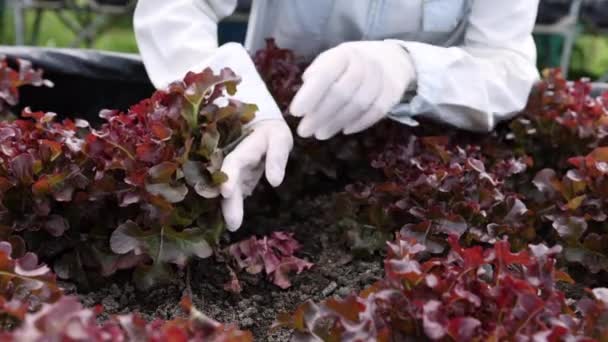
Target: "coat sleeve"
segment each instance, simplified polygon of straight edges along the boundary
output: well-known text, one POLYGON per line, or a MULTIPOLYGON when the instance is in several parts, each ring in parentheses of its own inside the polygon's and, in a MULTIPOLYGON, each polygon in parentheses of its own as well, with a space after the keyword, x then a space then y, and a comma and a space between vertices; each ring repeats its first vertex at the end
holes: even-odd
POLYGON ((536 49, 532 34, 538 7, 538 0, 517 0, 505 1, 473 0, 471 12, 463 46, 453 47, 440 47, 422 43, 401 41, 401 45, 408 50, 413 60, 417 75, 417 87, 416 94, 409 102, 397 106, 391 115, 393 119, 404 122, 412 121, 409 117, 419 115, 426 116, 465 129, 484 132, 492 130, 499 121, 510 118, 525 107, 531 88, 539 76, 536 67, 536 49))
POLYGON ((133 22, 135 34, 139 50, 152 83, 158 88, 162 88, 172 82, 184 76, 191 68, 212 55, 218 49, 217 30, 217 25, 220 20, 233 13, 238 0, 139 0, 135 10, 133 22))
POLYGON ((231 43, 218 47, 217 30, 218 22, 233 13, 237 4, 237 0, 139 0, 136 7, 133 21, 138 48, 149 77, 156 88, 161 89, 174 81, 182 79, 188 71, 199 72, 208 67, 216 72, 228 66, 242 79, 234 98, 244 102, 257 104, 259 109, 255 121, 280 118, 282 114, 258 73, 249 54, 241 44, 231 43))

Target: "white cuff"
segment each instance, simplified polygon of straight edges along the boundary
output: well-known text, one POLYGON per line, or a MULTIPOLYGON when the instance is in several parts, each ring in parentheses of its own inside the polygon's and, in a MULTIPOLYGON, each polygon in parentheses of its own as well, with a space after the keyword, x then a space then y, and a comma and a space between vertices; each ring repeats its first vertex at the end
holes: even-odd
POLYGON ((422 116, 443 122, 462 129, 485 132, 490 131, 495 125, 494 114, 483 111, 489 108, 487 93, 483 83, 471 81, 469 85, 457 86, 463 80, 470 80, 478 69, 468 68, 462 65, 466 62, 467 53, 463 50, 458 48, 445 48, 418 42, 409 42, 403 41, 399 44, 407 49, 414 62, 418 79, 417 84, 416 95, 407 103, 397 107, 401 110, 390 117, 400 122, 411 120, 410 116, 422 116), (467 78, 466 72, 470 72, 471 76, 467 78))

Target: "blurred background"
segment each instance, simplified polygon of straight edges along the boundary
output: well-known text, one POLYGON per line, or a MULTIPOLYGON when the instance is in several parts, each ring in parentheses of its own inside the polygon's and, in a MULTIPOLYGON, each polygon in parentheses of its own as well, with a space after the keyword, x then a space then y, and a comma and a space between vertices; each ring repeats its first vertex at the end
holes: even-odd
MULTIPOLYGON (((137 47, 132 30, 131 17, 136 0, 0 0, 0 45, 29 45, 49 47, 80 47, 121 52, 136 53, 137 47)), ((596 80, 603 78, 608 81, 608 0, 541 0, 535 34, 538 46, 539 68, 560 66, 568 70, 570 77, 588 76, 596 80)), ((251 0, 240 0, 237 13, 220 24, 220 41, 242 41, 245 35, 247 16, 251 0)))
MULTIPOLYGON (((121 52, 137 53, 137 47, 132 29, 132 13, 137 1, 133 0, 0 0, 0 45, 29 45, 49 47, 73 47, 90 48, 121 52)), ((244 40, 247 20, 251 0, 239 0, 239 5, 236 13, 220 24, 220 38, 222 42, 244 40)))
MULTIPOLYGON (((25 89, 22 102, 36 108, 77 115, 93 120, 97 117, 98 110, 109 105, 113 108, 122 109, 142 98, 147 97, 153 90, 141 63, 136 57, 137 47, 132 28, 132 14, 137 0, 0 0, 0 54, 13 58, 25 58, 45 69, 47 77, 56 82, 53 89, 25 89), (88 50, 58 50, 53 48, 84 48, 88 50)), ((541 70, 547 67, 561 67, 570 79, 588 77, 597 82, 608 82, 608 0, 541 0, 534 35, 538 49, 538 66, 541 70)), ((235 14, 221 22, 219 28, 219 43, 231 41, 244 42, 251 0, 239 0, 239 5, 235 14)))

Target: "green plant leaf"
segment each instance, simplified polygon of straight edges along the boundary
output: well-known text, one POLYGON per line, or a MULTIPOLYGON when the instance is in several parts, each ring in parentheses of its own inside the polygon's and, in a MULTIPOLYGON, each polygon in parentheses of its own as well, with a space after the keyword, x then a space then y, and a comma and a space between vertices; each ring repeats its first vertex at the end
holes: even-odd
POLYGON ((186 262, 192 257, 206 258, 212 255, 213 251, 206 239, 202 230, 198 228, 185 229, 182 231, 177 231, 169 227, 155 228, 144 230, 138 226, 135 222, 127 221, 116 229, 112 234, 110 240, 110 244, 112 251, 118 254, 125 254, 132 251, 137 255, 146 254, 152 258, 155 263, 174 263, 181 267, 185 266, 186 262))

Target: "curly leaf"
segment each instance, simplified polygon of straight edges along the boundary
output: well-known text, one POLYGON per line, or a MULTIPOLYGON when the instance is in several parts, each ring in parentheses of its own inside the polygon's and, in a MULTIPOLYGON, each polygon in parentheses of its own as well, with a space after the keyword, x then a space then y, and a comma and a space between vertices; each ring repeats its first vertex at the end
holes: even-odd
POLYGON ((27 253, 20 258, 14 259, 11 257, 12 247, 9 242, 2 241, 0 244, 0 293, 6 299, 34 300, 38 302, 53 302, 61 296, 62 292, 56 283, 56 277, 46 265, 38 263, 38 257, 32 253, 27 253))
POLYGON ((188 188, 184 184, 172 185, 168 183, 159 183, 157 184, 146 184, 146 190, 151 194, 156 196, 160 196, 170 203, 177 203, 182 202, 185 198, 188 192, 188 188))
POLYGON ((185 266, 186 262, 192 257, 206 258, 212 255, 212 249, 204 237, 204 232, 198 228, 185 229, 181 232, 168 227, 156 228, 144 230, 132 221, 128 221, 120 226, 112 233, 110 240, 110 244, 112 251, 118 254, 125 254, 133 251, 136 255, 146 254, 152 258, 155 263, 173 263, 179 266, 185 266))

